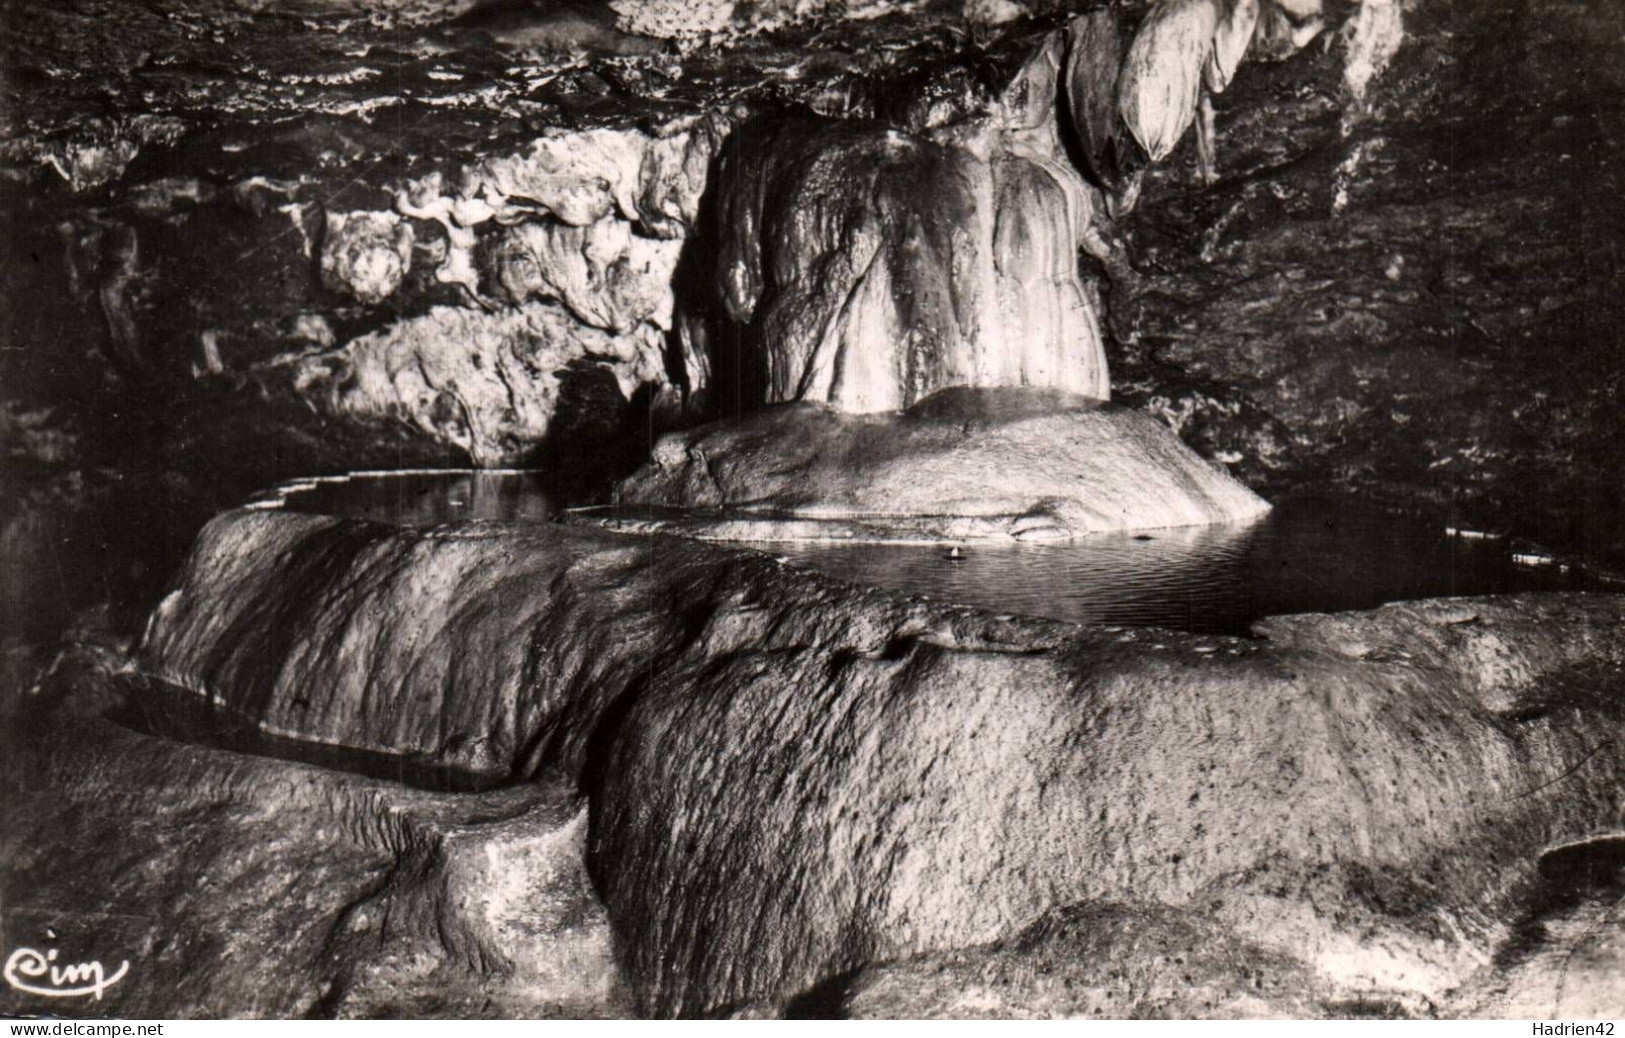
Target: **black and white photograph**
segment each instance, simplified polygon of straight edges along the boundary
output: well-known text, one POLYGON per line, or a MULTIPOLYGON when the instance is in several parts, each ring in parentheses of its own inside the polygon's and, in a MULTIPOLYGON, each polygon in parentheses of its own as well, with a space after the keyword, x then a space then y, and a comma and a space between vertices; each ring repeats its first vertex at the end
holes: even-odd
POLYGON ((102 1022, 365 1021, 799 1020, 1214 1021, 1493 1021, 1498 1034, 1611 1037, 1625 1002, 1625 0, 0 0, 0 1020, 12 1035, 165 1035, 102 1022))

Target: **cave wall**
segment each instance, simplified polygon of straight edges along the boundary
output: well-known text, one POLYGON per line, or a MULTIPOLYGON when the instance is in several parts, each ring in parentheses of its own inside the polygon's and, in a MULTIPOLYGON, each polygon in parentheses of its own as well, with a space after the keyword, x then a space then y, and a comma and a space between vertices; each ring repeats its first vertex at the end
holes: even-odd
POLYGON ((891 339, 884 394, 856 393, 860 407, 888 407, 944 380, 1063 382, 1098 394, 1101 355, 1117 398, 1160 417, 1201 452, 1268 493, 1315 488, 1454 510, 1465 524, 1494 526, 1609 558, 1621 550, 1617 331, 1619 84, 1605 13, 1556 0, 1374 5, 1405 24, 1403 45, 1336 5, 1307 29, 1263 4, 1252 49, 1215 96, 1216 180, 1206 183, 1191 129, 1154 165, 1099 128, 1086 77, 1012 101, 1072 16, 1064 47, 1125 57, 1149 4, 868 4, 841 22, 829 5, 712 5, 718 22, 577 4, 554 16, 465 4, 253 9, 210 1, 139 10, 86 1, 8 7, 0 178, 0 409, 8 627, 59 620, 68 603, 152 594, 202 518, 262 485, 309 472, 374 467, 537 464, 592 455, 604 473, 630 469, 655 431, 727 405, 701 391, 756 376, 710 366, 769 337, 788 345, 776 397, 832 386, 823 327, 839 302, 863 333, 891 339), (728 321, 678 303, 717 292, 716 267, 701 255, 711 168, 776 111, 877 142, 893 132, 978 202, 956 223, 905 190, 923 167, 903 165, 877 211, 853 205, 847 180, 822 189, 849 209, 774 262, 792 291, 720 300, 728 321), (952 249, 861 265, 876 228, 911 222, 964 238, 975 277, 963 277, 952 249), (967 343, 949 371, 914 365, 906 326, 967 343), (1053 349, 1099 328, 1100 355, 1053 349), (120 544, 130 519, 149 533, 120 544))
MULTIPOLYGON (((1212 171, 1187 133, 1153 141, 1162 163, 1141 166, 1076 124, 1036 152, 1001 105, 1064 20, 1046 5, 939 4, 843 23, 820 4, 657 4, 539 19, 461 4, 119 5, 8 6, 0 149, 4 650, 5 709, 39 698, 14 629, 52 637, 85 601, 153 602, 204 519, 254 485, 322 469, 589 459, 606 472, 693 403, 716 338, 752 334, 684 310, 713 167, 739 128, 780 110, 862 131, 987 177, 990 209, 944 222, 997 243, 1072 236, 1089 258, 1038 248, 986 302, 1044 323, 1045 283, 1094 307, 1115 392, 1260 487, 1334 490, 1435 505, 1602 553, 1619 548, 1618 171, 1621 95, 1611 11, 1555 0, 1404 4, 1405 44, 1379 61, 1385 22, 1299 38, 1264 5, 1259 49, 1217 98, 1212 171), (1102 195, 1088 227, 1052 219, 1076 184, 1050 167, 1056 146, 1102 195)), ((208 526, 144 640, 145 671, 283 735, 543 786, 464 801, 137 735, 90 712, 46 715, 5 759, 7 789, 47 777, 77 810, 67 827, 48 811, 0 827, 10 852, 37 834, 87 864, 70 873, 43 853, 7 854, 24 880, 73 904, 72 879, 185 918, 152 960, 197 1012, 267 1011, 482 1010, 524 988, 514 1013, 781 1012, 837 976, 847 1012, 952 1011, 960 978, 1050 968, 1091 985, 1090 962, 1129 961, 1135 985, 1180 947, 1226 1007, 1337 1014, 1371 993, 1432 1013, 1517 969, 1542 859, 1620 831, 1619 767, 1595 734, 1618 725, 1619 605, 1604 595, 1402 605, 1367 614, 1270 620, 1250 640, 1077 628, 905 601, 693 543, 665 549, 580 529, 412 533, 291 515, 234 511, 208 526), (97 844, 110 824, 185 867, 124 869, 97 844), (252 993, 231 963, 269 949, 286 954, 252 993), (516 929, 559 955, 506 962, 516 929), (266 819, 267 795, 295 809, 266 819)), ((1149 4, 1122 3, 1117 34, 1068 31, 1066 45, 1126 49, 1149 4)), ((84 687, 112 701, 125 654, 106 649, 84 687)), ((887 202, 910 220, 936 217, 894 184, 887 202)), ((914 298, 874 291, 877 312, 913 314, 914 298)))

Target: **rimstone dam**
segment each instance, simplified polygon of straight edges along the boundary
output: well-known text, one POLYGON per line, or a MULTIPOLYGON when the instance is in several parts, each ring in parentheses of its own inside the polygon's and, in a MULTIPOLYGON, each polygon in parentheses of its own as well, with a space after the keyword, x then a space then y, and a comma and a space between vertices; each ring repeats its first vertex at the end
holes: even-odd
POLYGON ((1625 77, 1618 10, 1576 0, 15 0, 0 19, 0 932, 4 1014, 139 1018, 1593 1018, 1625 1015, 1625 207, 1625 77))

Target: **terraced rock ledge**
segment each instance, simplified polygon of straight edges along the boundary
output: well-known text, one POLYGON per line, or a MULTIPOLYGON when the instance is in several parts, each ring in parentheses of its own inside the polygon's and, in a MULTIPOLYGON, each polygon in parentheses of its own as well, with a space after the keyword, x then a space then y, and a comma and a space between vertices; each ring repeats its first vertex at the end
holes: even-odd
POLYGON ((614 506, 575 510, 569 520, 626 530, 669 531, 706 539, 743 541, 816 540, 919 542, 1002 540, 1058 542, 1102 532, 1246 522, 1266 514, 1270 506, 1223 470, 1203 460, 1154 419, 1130 409, 1054 390, 957 388, 939 391, 898 414, 848 416, 820 404, 794 404, 664 437, 653 446, 652 460, 617 486, 614 506))
MULTIPOLYGON (((1122 963, 1121 996, 1194 1014, 1335 1013, 1355 999, 1410 1013, 1447 1013, 1507 976, 1539 898, 1544 856, 1625 833, 1619 756, 1608 752, 1625 719, 1617 688, 1625 657, 1625 598, 1568 593, 1413 602, 1364 613, 1267 619, 1246 639, 1082 627, 935 604, 841 584, 756 555, 675 539, 501 523, 412 531, 354 521, 247 510, 213 520, 148 630, 136 670, 281 735, 514 781, 561 775, 587 802, 586 865, 613 932, 618 984, 641 1014, 785 1013, 818 996, 859 1011, 952 1012, 957 991, 917 986, 902 1004, 883 995, 919 956, 977 956, 993 973, 1032 954, 1055 956, 1084 976, 1099 953, 1122 963), (1201 948, 1192 968, 1204 977, 1169 994, 1167 948, 1201 948), (1075 928, 1095 916, 1129 920, 1105 931, 1075 928)), ((1074 996, 1050 989, 1043 1004, 1057 1014, 1106 1008, 1092 985, 1074 996)))
POLYGON ((1565 593, 1406 602, 1362 613, 1269 617, 1242 638, 1062 624, 855 587, 691 535, 1063 539, 1104 527, 1253 515, 1263 494, 1304 491, 1381 500, 1508 539, 1527 559, 1625 559, 1620 346, 1625 98, 1615 10, 1574 0, 1224 0, 570 0, 557 6, 459 1, 17 0, 0 13, 0 900, 7 946, 129 968, 95 999, 70 1003, 0 988, 0 1012, 133 1016, 1625 1016, 1625 794, 1621 794, 1625 598, 1565 593), (256 488, 335 471, 445 465, 575 471, 626 529, 481 523, 418 530, 236 507, 256 488), (1116 511, 1079 492, 1088 474, 1115 487, 1116 511), (1044 418, 984 404, 1042 399, 1044 418), (1158 485, 1124 458, 1158 455, 1158 485))

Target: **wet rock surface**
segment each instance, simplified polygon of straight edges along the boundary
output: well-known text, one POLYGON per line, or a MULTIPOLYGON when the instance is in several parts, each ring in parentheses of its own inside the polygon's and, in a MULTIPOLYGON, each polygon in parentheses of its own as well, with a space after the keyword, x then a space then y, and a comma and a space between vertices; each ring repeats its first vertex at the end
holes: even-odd
MULTIPOLYGON (((1249 639, 1081 627, 911 601, 692 542, 500 524, 427 532, 268 512, 239 512, 213 521, 183 582, 154 618, 140 667, 282 734, 504 776, 562 772, 589 798, 588 864, 615 933, 618 967, 639 1012, 669 1016, 779 1007, 867 965, 1011 940, 1013 950, 968 953, 1009 971, 1008 955, 1071 955, 1022 932, 1067 905, 1131 914, 1111 939, 1142 950, 1217 928, 1238 944, 1204 946, 1200 982, 1170 1005, 1218 1013, 1342 1012, 1344 1000, 1372 996, 1416 1013, 1446 1012, 1531 910, 1544 852, 1614 832, 1621 823, 1616 756, 1602 751, 1622 722, 1615 689, 1625 658, 1621 599, 1612 595, 1537 595, 1406 603, 1368 613, 1262 621, 1249 639), (1308 978, 1237 1002, 1255 974, 1229 972, 1241 962, 1285 963, 1277 977, 1308 978), (439 641, 490 642, 448 657, 439 641)), ((1162 967, 1146 962, 1123 1007, 1155 1008, 1162 967)), ((1084 1013, 1104 1004, 1051 992, 1034 1004, 1084 1013)), ((910 1007, 939 1006, 922 982, 910 1007)))
MULTIPOLYGON (((955 127, 998 117, 1009 198, 988 208, 1021 216, 993 233, 1060 243, 1074 230, 1043 214, 1074 193, 1026 124, 998 111, 1068 13, 1037 2, 1003 24, 947 2, 842 23, 829 5, 737 5, 711 45, 646 34, 605 6, 419 4, 252 8, 196 1, 130 12, 91 2, 8 5, 4 65, 4 384, 7 553, 22 559, 47 529, 65 559, 105 555, 95 532, 140 509, 140 487, 165 482, 191 529, 253 489, 306 473, 430 464, 563 464, 562 441, 612 453, 610 478, 636 467, 652 413, 658 430, 708 376, 668 293, 685 293, 684 247, 702 227, 703 199, 722 140, 756 114, 802 110, 975 151, 955 127), (511 402, 498 377, 461 373, 474 356, 461 337, 526 324, 544 303, 567 312, 569 337, 497 334, 496 354, 523 358, 511 402), (380 379, 355 355, 412 340, 380 379)), ((1310 486, 1454 512, 1462 521, 1613 559, 1618 547, 1616 284, 1618 97, 1606 12, 1556 0, 1498 0, 1468 13, 1447 2, 1408 13, 1405 43, 1352 101, 1348 41, 1333 22, 1290 23, 1264 3, 1253 51, 1215 97, 1219 179, 1201 184, 1189 132, 1164 164, 1141 171, 1125 134, 1100 129, 1107 76, 1068 77, 1056 115, 1068 169, 1121 194, 1129 177, 1147 183, 1134 213, 1084 237, 1083 272, 1063 271, 1066 248, 1031 250, 999 306, 1053 328, 1066 308, 1045 316, 1052 279, 1073 280, 1100 315, 1117 398, 1162 418, 1196 448, 1269 493, 1310 486)), ((1066 51, 1123 55, 1146 9, 1127 3, 1073 22, 1066 51)), ((116 570, 140 565, 173 549, 111 546, 116 570)), ((97 600, 103 589, 77 576, 64 586, 73 608, 97 600)), ((66 613, 32 594, 11 611, 66 613)))
POLYGON ((1059 135, 1065 37, 1057 31, 1042 40, 986 111, 939 126, 934 110, 906 111, 906 129, 866 120, 816 118, 779 114, 740 125, 718 157, 713 207, 714 294, 701 292, 690 329, 691 391, 709 396, 709 409, 726 414, 787 401, 824 402, 853 413, 897 412, 948 386, 1037 386, 1105 400, 1109 387, 1095 295, 1079 275, 1077 253, 1094 236, 1103 200, 1066 159, 1059 135), (704 306, 709 294, 720 313, 708 328, 704 306))
MULTIPOLYGON (((1614 11, 1570 0, 1404 5, 1405 44, 1390 50, 1402 5, 1371 0, 1348 33, 1260 9, 1257 58, 1174 107, 1213 147, 1135 120, 1164 163, 1144 170, 1098 122, 1097 74, 1024 95, 1064 19, 1054 4, 855 5, 715 4, 222 3, 194 0, 137 7, 81 0, 0 11, 0 554, 5 926, 74 956, 131 959, 132 973, 85 1012, 127 1015, 559 1015, 819 1013, 862 1015, 1618 1015, 1620 600, 1605 594, 1412 603, 1364 614, 1272 619, 1249 640, 1084 628, 915 603, 693 543, 574 530, 405 532, 327 520, 233 512, 208 529, 140 653, 76 627, 82 604, 127 638, 205 519, 255 488, 309 472, 432 464, 588 463, 601 489, 640 463, 658 431, 727 406, 739 372, 711 366, 773 319, 801 336, 784 385, 819 384, 817 323, 833 314, 959 333, 993 311, 1043 347, 990 382, 1030 383, 1080 301, 1096 314, 1115 394, 1268 493, 1309 488, 1372 497, 1619 561, 1620 87, 1614 11), (805 291, 726 315, 692 313, 716 163, 765 112, 826 129, 845 180, 878 193, 872 208, 790 173, 767 178, 798 198, 840 210, 761 283, 805 291), (229 722, 332 748, 322 767, 155 722, 156 676, 229 703, 229 722), (938 252, 862 267, 864 231, 914 222, 918 244, 964 239, 986 284, 966 307, 938 252), (959 192, 979 208, 938 213, 904 189, 922 168, 959 192), (855 177, 853 157, 894 142, 911 157, 890 180, 855 177), (450 766, 473 785, 428 793, 400 780, 450 766)), ((1066 31, 1066 52, 1128 53, 1147 4, 1066 31)), ((880 378, 886 408, 915 399, 941 374, 905 355, 880 378)))
POLYGON ((460 18, 456 5, 409 10, 251 9, 215 3, 139 12, 90 3, 51 8, 20 2, 7 7, 6 143, 7 299, 31 301, 8 311, 7 396, 114 427, 173 457, 209 456, 209 436, 270 442, 294 466, 367 465, 407 448, 420 456, 463 447, 405 422, 394 444, 321 409, 325 429, 300 419, 304 394, 275 376, 289 361, 450 305, 478 313, 546 296, 565 304, 583 325, 624 333, 665 330, 674 252, 692 228, 718 137, 741 106, 864 95, 872 79, 945 60, 959 48, 957 8, 861 22, 847 36, 831 31, 833 14, 809 7, 777 36, 682 57, 661 40, 624 34, 601 4, 488 7, 460 18), (204 428, 191 438, 171 426, 177 413, 204 428), (615 41, 643 44, 627 56, 615 41))
POLYGON ((613 441, 632 414, 631 398, 665 381, 660 334, 648 327, 620 336, 580 325, 559 306, 539 301, 496 313, 445 306, 356 339, 337 349, 288 358, 278 364, 277 375, 315 410, 347 423, 407 429, 461 451, 481 466, 520 465, 533 458, 540 444, 566 451, 586 443, 613 441))
MULTIPOLYGON (((25 572, 44 549, 61 558, 52 581, 34 572, 7 582, 7 631, 34 636, 109 594, 105 571, 166 571, 202 520, 265 486, 307 473, 430 465, 570 465, 585 454, 607 482, 642 460, 651 415, 657 427, 679 408, 684 364, 668 348, 678 256, 694 228, 720 138, 748 112, 799 104, 836 114, 877 114, 882 100, 933 91, 940 70, 955 68, 970 39, 957 1, 890 13, 886 5, 741 5, 708 47, 630 32, 604 3, 344 5, 181 3, 137 10, 92 1, 67 5, 7 4, 0 84, 0 211, 6 245, 0 264, 5 501, 0 508, 7 568, 25 572), (103 534, 148 511, 148 487, 162 486, 170 518, 141 523, 124 538, 103 534)), ((1047 27, 1016 23, 985 62, 995 80, 1009 77, 1047 27)), ((151 605, 146 586, 119 599, 135 613, 151 605)))
POLYGON ((1159 413, 1205 454, 1233 457, 1254 486, 1322 484, 1391 500, 1429 501, 1455 508, 1466 518, 1610 556, 1618 550, 1619 425, 1614 400, 1621 371, 1617 327, 1620 213, 1608 204, 1620 177, 1620 81, 1606 44, 1611 15, 1591 4, 1516 2, 1463 9, 1451 4, 1423 4, 1406 13, 1407 40, 1350 120, 1337 55, 1314 45, 1282 64, 1243 64, 1231 88, 1218 100, 1219 182, 1197 189, 1179 157, 1152 174, 1141 205, 1126 228, 1143 282, 1112 300, 1116 397, 1159 413))
POLYGON ((1113 1019, 1183 1019, 1312 1018, 1337 1012, 1314 992, 1320 980, 1300 962, 1246 941, 1218 927, 1195 924, 1188 914, 1159 907, 1104 905, 1057 910, 999 946, 934 955, 863 970, 822 995, 850 1019, 1046 1019, 1086 1017, 1113 1019))
POLYGON ((1063 541, 1100 532, 1209 524, 1258 518, 1269 506, 1228 475, 1193 454, 1159 423, 1144 414, 1066 393, 1028 389, 956 389, 936 393, 898 415, 852 416, 813 403, 780 407, 741 421, 723 422, 660 439, 650 463, 617 486, 615 507, 579 511, 571 519, 724 540, 992 540, 1063 541))
POLYGON ((583 869, 586 812, 569 785, 553 781, 477 794, 432 791, 342 771, 243 754, 151 734, 166 701, 130 676, 117 650, 95 642, 69 649, 33 689, 6 682, 0 839, 9 956, 20 947, 56 954, 60 962, 101 961, 108 977, 127 967, 96 1001, 45 998, 7 986, 0 997, 5 1012, 130 1017, 337 1017, 389 1015, 564 1017, 624 1015, 605 917, 583 869))

